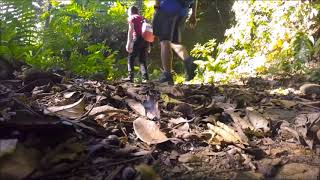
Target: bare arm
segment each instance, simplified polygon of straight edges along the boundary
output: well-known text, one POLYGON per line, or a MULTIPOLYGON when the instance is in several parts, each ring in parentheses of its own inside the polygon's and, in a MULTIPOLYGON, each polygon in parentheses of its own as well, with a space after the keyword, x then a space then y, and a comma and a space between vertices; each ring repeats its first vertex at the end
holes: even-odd
POLYGON ((195 1, 192 7, 192 14, 190 15, 189 22, 191 28, 194 28, 196 26, 197 22, 197 12, 198 0, 195 0, 195 1))
POLYGON ((132 44, 133 38, 134 27, 133 23, 129 23, 128 31, 127 40, 126 48, 127 52, 131 53, 132 51, 132 47, 130 47, 130 44, 132 44))

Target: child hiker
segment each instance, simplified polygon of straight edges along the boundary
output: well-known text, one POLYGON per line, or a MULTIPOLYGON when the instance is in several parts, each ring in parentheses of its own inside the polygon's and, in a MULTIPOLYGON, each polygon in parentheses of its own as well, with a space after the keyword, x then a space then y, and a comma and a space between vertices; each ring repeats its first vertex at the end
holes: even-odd
POLYGON ((144 20, 143 16, 139 15, 139 11, 137 7, 133 6, 128 9, 128 24, 129 24, 127 41, 126 48, 127 52, 129 53, 128 58, 128 77, 124 80, 128 81, 133 82, 134 78, 134 61, 136 57, 138 57, 140 66, 140 69, 142 77, 142 82, 144 82, 148 81, 148 75, 146 63, 147 58, 148 54, 149 44, 142 36, 142 25, 144 20))

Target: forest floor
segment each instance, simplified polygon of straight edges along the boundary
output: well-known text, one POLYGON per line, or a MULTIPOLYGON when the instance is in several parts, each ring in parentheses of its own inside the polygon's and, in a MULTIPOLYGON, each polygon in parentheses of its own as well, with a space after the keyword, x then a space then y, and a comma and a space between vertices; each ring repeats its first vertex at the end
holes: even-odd
POLYGON ((171 86, 155 83, 137 84, 122 82, 110 83, 79 78, 68 78, 45 72, 33 72, 26 77, 0 81, 0 179, 90 179, 94 180, 129 179, 320 179, 320 85, 302 86, 305 82, 300 79, 266 80, 252 77, 241 85, 179 85, 171 86))

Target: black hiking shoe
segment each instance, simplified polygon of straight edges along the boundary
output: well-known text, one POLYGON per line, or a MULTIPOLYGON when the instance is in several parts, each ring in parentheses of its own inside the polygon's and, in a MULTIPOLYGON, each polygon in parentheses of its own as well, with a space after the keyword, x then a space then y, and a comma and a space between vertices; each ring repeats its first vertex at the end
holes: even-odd
POLYGON ((195 74, 196 64, 194 64, 193 59, 192 57, 189 58, 183 61, 184 62, 185 76, 186 81, 188 81, 192 80, 195 76, 195 74))
POLYGON ((134 80, 134 73, 129 72, 129 74, 127 78, 121 79, 124 81, 128 82, 132 82, 133 84, 134 80))
POLYGON ((142 83, 147 83, 149 79, 148 75, 149 74, 145 73, 143 74, 142 75, 142 83))
POLYGON ((169 72, 162 72, 160 75, 159 82, 161 83, 165 83, 166 81, 169 85, 173 85, 174 84, 172 74, 169 72))

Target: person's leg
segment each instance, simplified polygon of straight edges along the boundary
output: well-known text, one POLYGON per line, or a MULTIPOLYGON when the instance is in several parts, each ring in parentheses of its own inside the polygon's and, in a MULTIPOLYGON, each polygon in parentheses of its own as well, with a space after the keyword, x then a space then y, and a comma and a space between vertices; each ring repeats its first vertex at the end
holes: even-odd
POLYGON ((180 58, 183 60, 188 59, 190 56, 186 48, 181 44, 179 44, 171 43, 171 47, 175 52, 178 56, 180 58))
POLYGON ((189 54, 186 48, 182 44, 182 39, 181 37, 182 33, 182 29, 184 29, 185 19, 186 21, 185 17, 179 17, 177 21, 177 26, 175 26, 173 40, 171 44, 171 48, 175 51, 178 56, 183 60, 184 64, 185 74, 187 82, 188 81, 193 79, 195 75, 195 71, 194 73, 196 67, 193 61, 193 59, 189 54))
POLYGON ((173 80, 171 72, 172 70, 172 54, 171 43, 173 38, 174 28, 176 24, 177 18, 177 16, 168 14, 164 12, 158 11, 155 16, 154 21, 153 20, 155 30, 154 31, 155 35, 159 37, 160 41, 161 53, 161 58, 163 70, 164 70, 160 77, 159 81, 162 83, 163 82, 168 82, 169 84, 173 84, 173 80))
POLYGON ((127 62, 128 68, 128 74, 127 78, 123 79, 126 81, 128 81, 133 82, 134 80, 134 62, 135 56, 133 52, 129 54, 128 57, 128 64, 127 62))
POLYGON ((124 80, 132 82, 134 81, 134 64, 135 58, 136 58, 138 54, 138 50, 136 41, 135 40, 133 47, 133 51, 130 53, 129 53, 127 62, 128 66, 128 77, 124 80))
POLYGON ((168 40, 164 40, 160 42, 161 50, 161 57, 163 70, 166 72, 171 72, 172 70, 172 57, 171 42, 168 40))
POLYGON ((139 56, 140 70, 142 76, 142 80, 145 81, 149 80, 147 66, 148 49, 148 42, 147 42, 143 40, 144 41, 140 50, 139 56))

